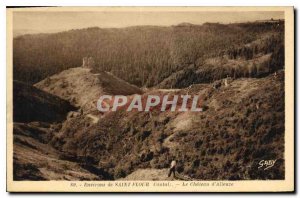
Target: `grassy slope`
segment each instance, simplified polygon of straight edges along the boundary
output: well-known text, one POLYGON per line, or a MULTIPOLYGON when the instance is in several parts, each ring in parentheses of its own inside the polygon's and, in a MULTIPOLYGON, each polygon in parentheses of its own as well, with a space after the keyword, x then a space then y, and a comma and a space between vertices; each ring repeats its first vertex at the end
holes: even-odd
POLYGON ((40 90, 32 86, 18 81, 14 81, 13 84, 13 118, 14 122, 27 122, 31 121, 58 122, 62 121, 65 119, 68 112, 76 109, 70 103, 56 96, 50 94, 46 92, 40 90))
MULTIPOLYGON (((58 148, 72 156, 85 156, 91 158, 93 166, 103 168, 112 176, 116 178, 122 177, 139 168, 167 168, 173 156, 179 161, 179 172, 196 179, 280 179, 284 177, 283 163, 284 135, 284 99, 282 72, 280 72, 281 78, 275 80, 273 76, 257 79, 241 79, 233 81, 228 87, 222 87, 217 90, 212 89, 210 85, 195 85, 188 92, 203 95, 206 104, 208 109, 201 113, 175 113, 167 112, 161 113, 155 112, 151 114, 143 112, 126 112, 122 111, 106 114, 97 124, 93 124, 87 127, 88 120, 81 117, 72 119, 65 122, 57 137, 52 142, 58 148), (266 172, 258 169, 258 162, 263 159, 278 159, 276 166, 266 172), (61 144, 56 142, 66 142, 61 144)), ((188 89, 178 90, 178 93, 186 93, 188 89)))

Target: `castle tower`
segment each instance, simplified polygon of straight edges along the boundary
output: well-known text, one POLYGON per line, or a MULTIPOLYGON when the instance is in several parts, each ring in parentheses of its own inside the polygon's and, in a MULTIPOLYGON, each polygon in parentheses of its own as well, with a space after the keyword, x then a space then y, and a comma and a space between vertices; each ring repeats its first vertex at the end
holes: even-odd
POLYGON ((88 68, 92 69, 94 67, 95 63, 94 59, 92 58, 94 57, 84 57, 83 60, 82 67, 84 68, 88 68))
POLYGON ((82 67, 87 68, 88 66, 88 57, 83 57, 83 60, 82 67))
POLYGON ((88 66, 89 68, 93 68, 95 64, 93 57, 89 57, 88 60, 88 66))

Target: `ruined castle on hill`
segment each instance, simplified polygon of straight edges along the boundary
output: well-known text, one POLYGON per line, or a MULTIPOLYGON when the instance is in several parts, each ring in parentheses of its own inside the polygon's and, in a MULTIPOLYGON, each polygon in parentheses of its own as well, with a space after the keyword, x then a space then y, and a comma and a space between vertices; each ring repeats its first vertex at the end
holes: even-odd
POLYGON ((93 58, 94 57, 84 57, 83 60, 82 67, 85 68, 90 68, 90 69, 94 68, 95 64, 95 62, 93 58))

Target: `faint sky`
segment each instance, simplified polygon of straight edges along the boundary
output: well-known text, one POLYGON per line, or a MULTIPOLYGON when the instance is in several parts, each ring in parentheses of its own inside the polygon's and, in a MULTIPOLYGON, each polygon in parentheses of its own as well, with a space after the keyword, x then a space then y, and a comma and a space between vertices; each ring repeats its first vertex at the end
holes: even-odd
POLYGON ((13 13, 13 26, 14 32, 34 33, 45 33, 56 32, 73 29, 78 29, 90 27, 95 27, 95 26, 104 28, 109 27, 122 27, 144 25, 150 25, 167 26, 174 25, 185 22, 196 24, 202 24, 206 22, 216 22, 225 23, 244 22, 268 19, 284 19, 284 12, 271 11, 231 12, 219 12, 211 11, 207 12, 203 11, 190 11, 170 12, 166 11, 160 12, 137 12, 128 12, 124 11, 120 12, 104 11, 91 11, 87 12, 69 11, 58 12, 52 11, 25 11, 27 12, 19 11, 13 13))

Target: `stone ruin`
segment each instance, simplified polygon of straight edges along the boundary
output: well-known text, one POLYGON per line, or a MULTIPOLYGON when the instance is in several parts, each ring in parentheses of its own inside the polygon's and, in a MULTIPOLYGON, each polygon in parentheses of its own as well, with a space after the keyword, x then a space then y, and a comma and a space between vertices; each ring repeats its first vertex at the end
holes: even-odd
POLYGON ((83 60, 82 67, 85 68, 91 68, 92 69, 94 67, 95 63, 94 59, 92 58, 94 57, 84 57, 83 60))

